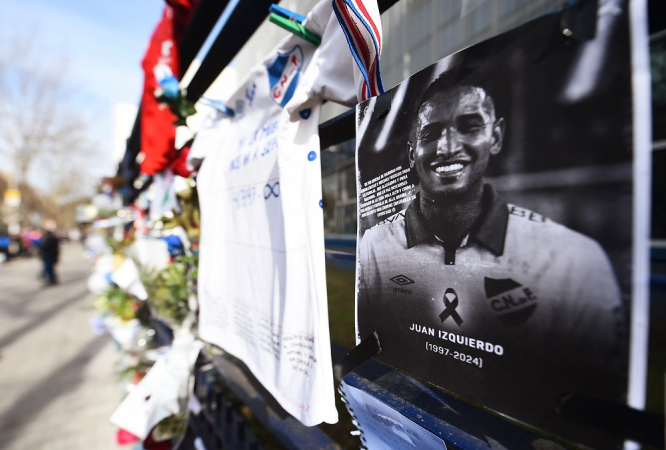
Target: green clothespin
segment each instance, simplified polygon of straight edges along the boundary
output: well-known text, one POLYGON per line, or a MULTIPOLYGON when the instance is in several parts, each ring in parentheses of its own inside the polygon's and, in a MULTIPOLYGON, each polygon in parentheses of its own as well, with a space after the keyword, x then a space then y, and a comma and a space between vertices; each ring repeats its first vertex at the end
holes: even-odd
POLYGON ((287 19, 274 13, 270 13, 269 17, 269 21, 292 33, 293 34, 300 37, 316 46, 318 46, 321 42, 321 37, 311 32, 298 22, 287 19))

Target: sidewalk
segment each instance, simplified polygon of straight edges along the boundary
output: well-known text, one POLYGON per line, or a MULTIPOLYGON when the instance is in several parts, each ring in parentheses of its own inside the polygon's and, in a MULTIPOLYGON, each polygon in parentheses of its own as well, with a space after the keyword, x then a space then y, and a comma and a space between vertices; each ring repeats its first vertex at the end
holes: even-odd
POLYGON ((108 334, 94 335, 88 322, 95 312, 85 284, 93 262, 84 258, 81 244, 74 243, 61 247, 61 261, 57 268, 60 284, 52 287, 42 287, 42 281, 37 279, 41 266, 39 258, 13 260, 0 266, 0 448, 7 450, 44 449, 90 450, 123 448, 115 444, 115 427, 109 423, 109 417, 120 402, 122 393, 113 370, 118 355, 108 334))

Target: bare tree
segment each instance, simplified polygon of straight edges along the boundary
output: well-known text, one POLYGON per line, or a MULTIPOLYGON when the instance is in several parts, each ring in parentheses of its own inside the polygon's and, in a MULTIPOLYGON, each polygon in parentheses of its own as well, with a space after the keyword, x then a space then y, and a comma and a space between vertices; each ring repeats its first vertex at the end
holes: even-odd
POLYGON ((85 186, 90 186, 94 184, 90 173, 87 169, 88 158, 81 158, 77 155, 71 155, 71 158, 56 158, 48 162, 49 170, 45 171, 46 183, 49 187, 48 192, 44 195, 45 211, 48 218, 55 220, 60 226, 67 227, 74 225, 74 206, 84 197, 88 198, 92 192, 86 192, 85 186))
POLYGON ((85 125, 70 104, 72 93, 64 84, 65 70, 65 62, 49 61, 41 55, 36 47, 34 39, 24 39, 14 38, 0 46, 0 152, 12 162, 18 183, 27 181, 28 171, 42 158, 70 154, 80 148, 84 142, 85 125))
POLYGON ((42 177, 36 184, 49 185, 47 196, 56 203, 81 189, 89 168, 88 162, 95 154, 94 147, 87 137, 88 126, 73 102, 77 93, 66 83, 66 65, 63 58, 50 58, 38 46, 36 37, 15 37, 1 36, 0 41, 0 155, 10 162, 13 169, 9 187, 21 188, 29 183, 29 173, 36 167, 44 168, 42 177))

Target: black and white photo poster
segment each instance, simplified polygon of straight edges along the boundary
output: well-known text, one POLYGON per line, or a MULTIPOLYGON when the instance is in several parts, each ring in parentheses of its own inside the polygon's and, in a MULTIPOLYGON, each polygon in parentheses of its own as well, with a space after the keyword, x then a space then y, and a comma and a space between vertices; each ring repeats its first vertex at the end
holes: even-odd
POLYGON ((649 148, 635 144, 649 129, 649 120, 636 126, 639 103, 633 85, 631 31, 627 2, 600 2, 595 32, 583 37, 563 28, 562 14, 547 16, 452 55, 412 76, 384 95, 357 106, 357 161, 358 189, 357 340, 378 331, 383 350, 376 359, 461 397, 574 442, 607 449, 622 444, 610 434, 564 418, 555 411, 568 394, 581 394, 620 404, 641 397, 645 375, 645 338, 635 324, 647 322, 647 293, 640 285, 647 282, 647 237, 645 231, 648 176, 634 176, 645 171, 649 148))

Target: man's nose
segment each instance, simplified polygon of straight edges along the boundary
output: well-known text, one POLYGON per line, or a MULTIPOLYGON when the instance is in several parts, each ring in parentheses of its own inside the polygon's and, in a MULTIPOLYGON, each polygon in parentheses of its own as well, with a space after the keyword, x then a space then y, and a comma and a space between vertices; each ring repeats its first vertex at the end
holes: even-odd
POLYGON ((444 128, 440 137, 437 144, 437 154, 446 157, 450 157, 457 153, 460 149, 460 142, 458 138, 458 134, 454 128, 450 127, 444 128))

